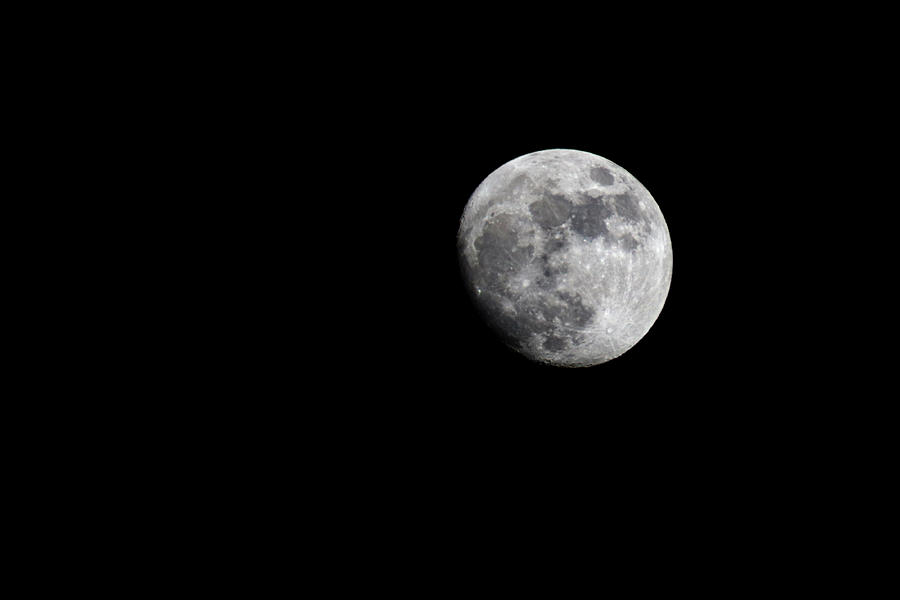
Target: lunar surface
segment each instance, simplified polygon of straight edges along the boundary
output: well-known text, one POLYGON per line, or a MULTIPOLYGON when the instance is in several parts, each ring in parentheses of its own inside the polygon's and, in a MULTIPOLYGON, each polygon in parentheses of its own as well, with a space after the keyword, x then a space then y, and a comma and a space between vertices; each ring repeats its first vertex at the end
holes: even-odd
POLYGON ((626 170, 601 156, 574 150, 556 149, 536 152, 516 158, 494 171, 478 186, 465 207, 458 235, 458 248, 464 280, 480 312, 505 343, 532 360, 564 367, 583 367, 603 363, 623 354, 645 335, 659 316, 669 289, 672 272, 672 249, 668 228, 661 211, 649 192, 626 170))

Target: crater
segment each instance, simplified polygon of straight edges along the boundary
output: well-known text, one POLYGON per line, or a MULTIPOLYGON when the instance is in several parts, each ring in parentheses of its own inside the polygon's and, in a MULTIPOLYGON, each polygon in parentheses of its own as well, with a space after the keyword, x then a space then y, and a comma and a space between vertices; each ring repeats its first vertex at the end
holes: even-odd
POLYGON ((619 245, 626 250, 632 252, 641 246, 641 244, 635 237, 630 234, 626 234, 621 238, 619 240, 619 245))
POLYGON ((612 185, 614 182, 614 177, 609 171, 609 170, 603 167, 595 167, 590 170, 590 178, 597 183, 604 185, 612 185))
POLYGON ((564 349, 567 345, 565 339, 555 336, 551 335, 546 338, 543 344, 543 348, 550 351, 560 351, 564 349))

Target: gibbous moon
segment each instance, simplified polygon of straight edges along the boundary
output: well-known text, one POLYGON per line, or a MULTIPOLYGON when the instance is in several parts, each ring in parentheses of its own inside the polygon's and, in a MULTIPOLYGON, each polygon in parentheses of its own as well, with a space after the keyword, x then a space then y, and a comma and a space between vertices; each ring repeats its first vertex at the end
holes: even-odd
POLYGON ((554 148, 521 156, 496 169, 476 189, 465 207, 458 235, 458 249, 464 281, 479 311, 507 345, 530 359, 557 366, 580 367, 602 364, 626 352, 648 332, 663 308, 672 276, 672 249, 668 228, 659 207, 645 187, 623 168, 602 157, 581 151, 554 148))

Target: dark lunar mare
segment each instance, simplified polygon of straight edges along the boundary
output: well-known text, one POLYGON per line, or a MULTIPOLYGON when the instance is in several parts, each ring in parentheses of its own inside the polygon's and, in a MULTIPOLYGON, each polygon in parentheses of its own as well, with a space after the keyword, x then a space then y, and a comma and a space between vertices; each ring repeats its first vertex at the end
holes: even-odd
POLYGON ((569 219, 572 209, 572 204, 562 194, 551 193, 547 192, 541 199, 531 203, 529 206, 529 210, 536 223, 546 230, 550 230, 563 224, 569 219))
POLYGON ((533 245, 523 246, 518 245, 518 237, 512 217, 504 214, 487 223, 484 227, 481 236, 475 240, 475 244, 480 270, 485 276, 485 287, 495 287, 511 274, 519 271, 531 261, 534 253, 533 245))
POLYGON ((605 167, 595 167, 590 170, 590 176, 592 180, 603 185, 612 185, 614 182, 614 177, 605 167))
POLYGON ((590 240, 609 233, 608 232, 605 220, 613 215, 613 211, 607 205, 602 198, 593 198, 585 194, 581 196, 584 203, 573 207, 572 216, 572 227, 577 233, 590 240))

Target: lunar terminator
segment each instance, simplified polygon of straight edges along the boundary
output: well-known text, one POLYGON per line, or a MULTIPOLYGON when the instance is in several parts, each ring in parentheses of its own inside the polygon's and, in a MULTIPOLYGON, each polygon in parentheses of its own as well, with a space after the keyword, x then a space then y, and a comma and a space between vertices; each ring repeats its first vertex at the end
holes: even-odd
POLYGON ((458 234, 458 249, 464 280, 479 311, 507 345, 531 359, 553 365, 569 367, 593 366, 613 359, 631 348, 648 332, 663 308, 672 277, 672 248, 668 227, 656 202, 642 184, 623 168, 600 156, 576 150, 553 149, 520 156, 495 170, 478 186, 465 207, 458 234))

